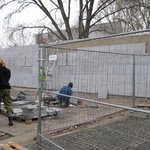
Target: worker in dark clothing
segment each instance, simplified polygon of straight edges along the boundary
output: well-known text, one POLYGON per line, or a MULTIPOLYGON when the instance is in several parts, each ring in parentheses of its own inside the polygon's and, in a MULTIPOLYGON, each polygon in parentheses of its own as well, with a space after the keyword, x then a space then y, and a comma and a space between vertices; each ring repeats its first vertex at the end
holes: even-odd
POLYGON ((10 96, 10 91, 11 87, 9 83, 9 81, 11 76, 11 72, 7 67, 6 69, 6 64, 4 60, 2 59, 0 59, 0 101, 1 99, 4 103, 4 105, 7 111, 8 118, 9 124, 11 127, 13 124, 13 114, 12 116, 13 112, 12 105, 12 100, 10 96))
POLYGON ((63 95, 57 95, 57 97, 59 101, 59 104, 61 107, 64 102, 64 107, 69 107, 70 103, 70 97, 66 96, 68 95, 71 96, 72 94, 72 89, 71 88, 73 87, 73 83, 70 82, 68 85, 69 86, 64 86, 60 89, 59 94, 65 94, 63 95))

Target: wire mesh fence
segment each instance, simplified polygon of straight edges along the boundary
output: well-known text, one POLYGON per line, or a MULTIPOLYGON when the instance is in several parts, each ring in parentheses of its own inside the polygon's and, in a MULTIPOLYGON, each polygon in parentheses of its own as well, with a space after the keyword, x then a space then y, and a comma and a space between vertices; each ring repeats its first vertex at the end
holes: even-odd
POLYGON ((46 150, 51 149, 57 150, 58 149, 67 149, 65 150, 74 149, 72 150, 81 149, 86 149, 91 150, 89 149, 104 150, 119 150, 117 149, 126 150, 131 150, 142 149, 147 150, 150 148, 149 131, 150 120, 148 119, 135 118, 131 118, 124 116, 121 117, 116 119, 115 116, 113 119, 111 118, 103 120, 99 125, 91 126, 93 127, 87 128, 85 125, 83 128, 79 128, 77 132, 73 132, 70 134, 64 134, 58 135, 52 138, 53 137, 47 136, 41 136, 42 138, 41 147, 46 150))
POLYGON ((136 55, 135 58, 135 65, 136 63, 135 72, 135 91, 136 99, 135 103, 136 101, 136 106, 142 107, 147 106, 149 106, 150 104, 149 105, 150 99, 149 99, 150 97, 149 93, 150 87, 150 83, 149 79, 150 73, 150 67, 149 69, 150 64, 149 59, 150 59, 150 55, 148 54, 144 55, 136 55))
MULTIPOLYGON (((42 67, 42 71, 45 72, 46 80, 39 81, 39 98, 42 102, 42 92, 45 97, 50 97, 49 102, 59 94, 60 88, 68 85, 69 81, 73 83, 73 94, 70 98, 70 107, 66 108, 64 107, 59 107, 59 103, 48 103, 48 109, 50 110, 55 107, 55 109, 60 110, 54 115, 41 119, 41 113, 39 110, 38 137, 38 144, 45 146, 44 149, 52 148, 50 149, 90 149, 90 145, 94 145, 94 149, 113 149, 117 149, 124 145, 126 149, 132 149, 134 145, 140 145, 138 144, 147 142, 149 146, 150 140, 145 131, 149 129, 149 113, 150 115, 149 106, 150 108, 149 92, 150 82, 149 77, 150 73, 149 60, 150 55, 145 53, 145 44, 140 43, 136 45, 124 45, 116 47, 102 47, 80 48, 76 49, 48 46, 41 46, 39 58, 39 68, 42 67), (144 120, 140 120, 138 125, 138 120, 129 119, 129 111, 134 112, 134 116, 144 115, 144 120), (89 125, 93 125, 99 123, 98 130, 95 125, 94 128, 90 128, 90 133, 80 132, 89 125), (108 120, 118 113, 121 115, 118 118, 122 120, 106 121, 108 120), (70 137, 68 133, 77 131, 75 130, 78 129, 77 135, 70 137), (104 141, 104 139, 108 142, 106 147, 106 143, 101 142, 101 147, 98 145, 99 141, 104 141), (73 143, 69 144, 66 138, 71 138, 73 143), (120 136, 124 142, 120 141, 117 145, 115 140, 119 141, 120 136), (141 122, 147 121, 147 125, 142 126, 141 122), (87 145, 82 145, 86 141, 86 137, 89 141, 87 145), (72 139, 78 139, 77 145, 72 144, 76 141, 72 139), (107 133, 110 133, 114 139, 108 137, 107 133), (84 138, 79 134, 87 135, 84 138), (139 129, 136 136, 136 129, 139 128, 139 129), (144 139, 141 135, 147 136, 144 139), (141 142, 136 142, 139 138, 141 142), (128 120, 130 124, 125 123, 128 120), (132 131, 128 130, 133 127, 132 131), (93 137, 89 136, 93 133, 93 137), (99 139, 97 141, 95 135, 99 139), (125 140, 127 136, 129 140, 125 140), (126 131, 122 131, 123 128, 126 131), (106 120, 102 119, 107 118, 106 120)), ((41 102, 39 106, 41 108, 41 102)))

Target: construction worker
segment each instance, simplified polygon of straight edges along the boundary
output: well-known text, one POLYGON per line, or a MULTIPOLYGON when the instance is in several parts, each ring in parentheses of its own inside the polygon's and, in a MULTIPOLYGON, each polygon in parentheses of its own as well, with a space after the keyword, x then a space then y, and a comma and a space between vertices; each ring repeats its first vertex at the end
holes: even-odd
POLYGON ((0 101, 1 99, 4 103, 5 109, 6 107, 8 117, 9 125, 10 126, 14 125, 13 124, 13 113, 12 104, 12 100, 10 96, 10 91, 11 87, 9 83, 9 81, 11 76, 11 72, 7 67, 6 69, 6 64, 4 60, 2 59, 0 59, 0 101))
POLYGON ((61 95, 57 95, 57 99, 59 100, 59 105, 62 106, 64 102, 64 107, 69 107, 70 103, 70 97, 68 97, 67 95, 72 96, 70 95, 72 95, 72 89, 71 88, 73 87, 73 83, 70 82, 68 85, 69 86, 64 86, 60 89, 59 94, 64 94, 65 96, 61 95))
POLYGON ((42 71, 42 67, 40 67, 40 70, 39 79, 45 81, 46 79, 45 71, 42 71))

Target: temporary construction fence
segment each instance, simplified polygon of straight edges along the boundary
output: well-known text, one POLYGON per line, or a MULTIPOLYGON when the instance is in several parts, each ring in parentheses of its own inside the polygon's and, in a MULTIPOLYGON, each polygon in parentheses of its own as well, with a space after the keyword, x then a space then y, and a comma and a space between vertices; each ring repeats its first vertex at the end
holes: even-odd
MULTIPOLYGON (((76 149, 67 144, 62 144, 62 141, 55 141, 53 136, 57 137, 62 136, 62 133, 68 134, 69 131, 73 131, 78 128, 81 127, 85 128, 87 124, 97 122, 105 117, 111 116, 119 112, 125 113, 125 109, 134 112, 143 113, 147 116, 150 112, 148 108, 150 107, 150 60, 150 55, 145 52, 146 43, 139 43, 137 44, 123 45, 116 47, 110 46, 106 47, 104 52, 104 47, 76 48, 78 49, 66 48, 60 46, 40 45, 39 52, 39 74, 41 73, 40 68, 44 73, 39 81, 39 112, 37 136, 37 144, 46 149, 69 149, 76 149), (52 95, 56 96, 61 87, 68 84, 69 82, 73 82, 73 95, 69 97, 71 98, 71 104, 69 108, 62 108, 56 117, 51 116, 42 121, 41 117, 41 102, 43 93, 45 93, 49 96, 52 95), (46 80, 42 80, 44 76, 46 76, 46 80), (143 109, 140 108, 147 108, 143 109)), ((107 127, 107 121, 102 124, 107 127)), ((55 106, 51 106, 48 108, 50 109, 55 106)), ((129 145, 134 143, 127 142, 129 145)), ((101 149, 96 146, 95 146, 96 149, 101 149)), ((81 144, 83 139, 80 139, 81 144)), ((150 141, 146 140, 149 144, 150 141)), ((131 137, 135 137, 133 134, 131 137)), ((129 123, 128 127, 130 127, 129 123)), ((117 131, 116 127, 115 131, 117 131)))

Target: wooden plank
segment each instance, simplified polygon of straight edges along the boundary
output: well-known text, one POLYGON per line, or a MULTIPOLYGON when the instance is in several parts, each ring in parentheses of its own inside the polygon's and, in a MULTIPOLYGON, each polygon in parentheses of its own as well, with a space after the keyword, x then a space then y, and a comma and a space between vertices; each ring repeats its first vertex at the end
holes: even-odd
POLYGON ((0 146, 0 150, 15 150, 8 145, 9 144, 5 144, 0 146))
POLYGON ((10 142, 6 144, 1 144, 0 146, 0 150, 29 150, 27 148, 23 147, 20 145, 14 142, 10 142))
POLYGON ((150 104, 138 104, 138 107, 142 107, 143 109, 143 107, 148 108, 150 108, 150 104))
POLYGON ((27 148, 23 147, 22 146, 18 144, 13 142, 12 142, 7 143, 13 148, 20 150, 29 150, 27 148))

